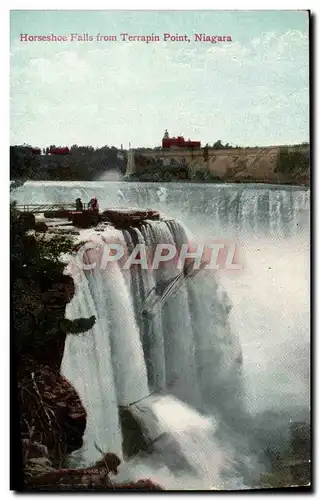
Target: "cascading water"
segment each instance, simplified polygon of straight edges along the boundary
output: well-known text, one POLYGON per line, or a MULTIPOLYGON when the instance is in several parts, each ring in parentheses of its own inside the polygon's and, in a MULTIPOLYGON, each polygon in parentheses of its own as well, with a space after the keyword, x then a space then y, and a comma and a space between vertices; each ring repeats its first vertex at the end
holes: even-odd
POLYGON ((94 439, 99 443, 108 442, 109 447, 122 456, 122 442, 118 412, 118 403, 112 362, 110 332, 109 326, 104 315, 99 315, 99 307, 103 307, 100 301, 95 301, 89 286, 89 282, 81 269, 77 269, 77 274, 72 273, 77 284, 77 295, 67 309, 67 315, 70 319, 95 315, 97 319, 95 325, 88 335, 80 335, 76 337, 67 336, 62 368, 66 375, 72 382, 83 400, 88 416, 84 451, 85 463, 94 461, 99 455, 94 446, 94 439))
MULTIPOLYGON (((93 330, 77 337, 68 336, 63 364, 63 371, 79 392, 88 413, 84 448, 77 455, 75 464, 90 464, 101 457, 93 442, 106 451, 112 451, 121 456, 126 429, 122 429, 119 406, 141 401, 130 406, 130 411, 146 430, 148 444, 156 438, 146 456, 133 457, 119 468, 119 479, 151 477, 168 487, 189 488, 232 487, 252 483, 243 478, 251 469, 250 451, 260 451, 269 446, 281 451, 288 445, 290 421, 307 423, 309 418, 309 274, 308 269, 309 189, 292 186, 199 184, 173 183, 160 186, 156 183, 79 182, 75 183, 29 182, 11 193, 18 203, 67 203, 80 196, 84 202, 96 194, 102 207, 149 208, 162 210, 170 219, 121 231, 107 230, 99 236, 92 230, 82 232, 80 239, 95 240, 104 245, 116 238, 130 253, 138 242, 152 249, 157 243, 174 242, 178 246, 192 238, 182 225, 171 219, 180 219, 192 230, 196 241, 205 241, 209 237, 236 242, 241 245, 243 268, 240 273, 218 273, 220 281, 232 300, 232 306, 211 271, 203 271, 185 283, 176 296, 171 296, 151 318, 140 315, 147 293, 163 280, 175 276, 178 270, 163 268, 150 272, 133 265, 126 271, 115 263, 102 272, 73 269, 72 273, 78 284, 78 291, 67 312, 70 318, 96 316, 97 320, 93 330), (200 459, 198 474, 193 472, 198 466, 190 464, 193 451, 197 450, 196 441, 214 458, 207 461, 215 476, 210 478, 200 459), (197 422, 198 435, 176 426, 171 417, 176 415, 178 424, 182 414, 197 422)), ((254 471, 262 472, 258 460, 254 459, 254 471)))
MULTIPOLYGON (((140 312, 148 291, 154 288, 156 282, 152 273, 145 272, 137 266, 130 267, 131 287, 131 293, 134 301, 135 309, 135 320, 140 329, 145 361, 147 370, 149 387, 151 391, 157 390, 157 391, 165 389, 166 385, 166 368, 164 350, 164 340, 162 330, 162 326, 161 315, 156 316, 152 322, 142 316, 140 312)), ((132 228, 123 231, 128 248, 130 252, 138 245, 145 245, 145 241, 142 234, 138 228, 132 228)))
POLYGON ((141 454, 129 460, 121 469, 117 482, 129 477, 133 480, 143 477, 151 477, 168 489, 216 489, 239 488, 243 487, 243 477, 235 472, 235 457, 233 449, 221 445, 216 436, 218 427, 216 418, 202 415, 197 411, 174 397, 169 395, 163 396, 153 395, 133 406, 131 412, 141 427, 143 433, 147 438, 152 440, 152 451, 145 455, 141 454), (232 478, 228 477, 228 469, 233 471, 232 478))
POLYGON ((180 218, 183 214, 187 215, 188 225, 198 222, 199 213, 203 217, 210 218, 211 229, 217 234, 230 234, 240 236, 246 233, 260 234, 264 230, 276 238, 298 235, 303 231, 308 235, 309 227, 309 190, 305 187, 258 184, 200 184, 172 183, 160 185, 156 183, 92 182, 34 182, 30 181, 12 193, 19 204, 38 203, 69 203, 79 197, 85 202, 89 201, 93 195, 98 197, 101 208, 119 207, 124 208, 137 207, 141 209, 159 209, 165 211, 166 215, 180 218))
MULTIPOLYGON (((195 349, 194 334, 192 327, 191 316, 191 312, 189 307, 187 290, 184 286, 177 295, 165 302, 161 310, 162 331, 164 346, 166 373, 166 389, 172 394, 194 406, 199 406, 200 402, 200 397, 196 371, 195 349)), ((142 229, 145 239, 146 244, 149 248, 154 247, 158 243, 175 245, 178 248, 175 232, 171 231, 166 223, 151 222, 148 227, 142 229)), ((171 266, 158 267, 153 272, 155 282, 165 281, 178 274, 179 270, 171 266)))
MULTIPOLYGON (((85 403, 90 408, 85 447, 83 451, 85 461, 90 462, 98 456, 94 449, 94 441, 107 451, 119 450, 121 435, 116 408, 132 405, 132 411, 141 415, 141 404, 149 407, 154 415, 154 399, 145 397, 151 393, 164 391, 176 397, 172 409, 173 413, 187 407, 181 406, 183 402, 191 406, 188 410, 192 418, 193 408, 208 414, 215 414, 221 419, 236 411, 239 419, 242 407, 241 382, 239 367, 239 345, 232 335, 227 319, 229 307, 226 295, 219 295, 219 288, 215 278, 207 271, 196 280, 190 279, 175 296, 170 297, 152 318, 144 318, 139 315, 142 303, 148 291, 157 283, 170 279, 180 271, 173 266, 163 266, 150 271, 137 265, 125 270, 118 262, 110 262, 105 266, 101 266, 101 259, 94 269, 79 271, 75 262, 70 265, 70 269, 77 269, 76 281, 81 292, 74 297, 69 309, 69 317, 96 315, 97 323, 91 332, 84 334, 89 339, 87 352, 80 348, 84 338, 69 337, 66 345, 63 368, 64 373, 76 386, 85 403), (80 372, 73 367, 75 363, 86 368, 80 372), (80 375, 84 384, 78 385, 80 375)), ((157 221, 151 221, 142 227, 119 231, 107 229, 99 236, 92 234, 90 239, 102 249, 110 242, 116 240, 125 246, 129 255, 137 244, 142 245, 152 254, 157 244, 170 243, 178 249, 189 240, 182 224, 169 220, 157 221)), ((199 447, 207 447, 213 458, 219 447, 210 447, 208 443, 214 439, 215 429, 194 426, 188 443, 188 432, 185 428, 181 434, 179 421, 171 428, 161 420, 161 400, 165 405, 166 399, 156 399, 157 414, 160 419, 159 432, 171 433, 185 459, 192 453, 192 443, 195 438, 199 447)), ((86 263, 94 264, 95 249, 87 252, 86 263)), ((218 477, 222 470, 216 468, 215 473, 218 477)))

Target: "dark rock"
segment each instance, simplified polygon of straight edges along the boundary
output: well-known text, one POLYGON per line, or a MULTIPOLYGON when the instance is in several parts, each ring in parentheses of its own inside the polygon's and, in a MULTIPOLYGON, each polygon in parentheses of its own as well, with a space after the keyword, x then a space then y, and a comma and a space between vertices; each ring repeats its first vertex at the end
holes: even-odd
POLYGON ((123 440, 122 445, 124 456, 127 458, 131 457, 142 451, 143 452, 147 452, 149 448, 149 444, 146 440, 144 436, 142 431, 141 426, 136 420, 132 414, 130 407, 119 407, 119 416, 121 424, 123 440))
POLYGON ((138 226, 148 220, 160 220, 160 215, 158 211, 152 210, 141 211, 135 210, 128 210, 124 211, 116 210, 105 210, 101 216, 102 220, 110 222, 115 228, 121 229, 138 226))
POLYGON ((125 483, 114 485, 115 489, 120 490, 126 490, 139 491, 143 490, 152 491, 164 491, 165 489, 161 486, 155 483, 154 483, 149 479, 142 479, 135 482, 125 483))
POLYGON ((26 231, 28 231, 34 229, 36 223, 34 214, 30 212, 19 212, 18 220, 16 222, 15 230, 22 233, 26 231))
POLYGON ((65 318, 60 324, 63 329, 66 333, 75 334, 82 333, 92 329, 96 321, 96 319, 94 315, 88 318, 81 318, 73 320, 69 320, 65 318))
POLYGON ((25 462, 24 469, 24 473, 26 482, 30 481, 34 477, 38 477, 43 474, 51 473, 55 470, 52 465, 51 461, 45 457, 35 457, 33 458, 28 458, 25 462))
POLYGON ((29 478, 26 485, 26 490, 51 491, 53 492, 61 490, 76 491, 82 490, 105 491, 164 491, 164 488, 159 485, 154 483, 149 479, 142 479, 136 482, 131 482, 118 484, 113 482, 105 472, 97 473, 88 468, 87 470, 67 469, 63 470, 49 472, 29 478))
POLYGON ((46 446, 42 444, 27 438, 26 438, 22 440, 22 444, 23 454, 24 460, 35 458, 47 458, 49 457, 48 450, 46 446))
POLYGON ((94 211, 87 210, 89 211, 79 212, 74 212, 72 215, 72 222, 75 227, 83 228, 87 228, 92 227, 98 225, 101 220, 100 214, 94 211))
MULTIPOLYGON (((19 348, 20 354, 37 360, 40 365, 46 365, 59 371, 63 357, 66 335, 83 333, 91 329, 95 322, 95 316, 70 320, 65 318, 65 307, 73 298, 75 291, 74 281, 71 276, 61 274, 41 273, 38 277, 38 282, 33 284, 26 292, 19 294, 19 303, 15 303, 14 322, 20 333, 25 332, 21 337, 19 348)), ((19 279, 16 283, 16 287, 21 291, 23 284, 19 279)))
POLYGON ((35 223, 35 230, 36 232, 40 232, 44 233, 48 231, 48 227, 45 222, 40 221, 35 223))
POLYGON ((67 379, 66 379, 57 371, 48 366, 39 366, 37 361, 24 358, 19 367, 18 378, 18 390, 22 438, 31 439, 47 447, 50 458, 54 464, 60 464, 65 455, 80 448, 83 443, 83 436, 86 426, 86 412, 76 391, 67 379))
POLYGON ((81 490, 97 490, 101 491, 132 490, 136 491, 145 490, 149 491, 158 490, 163 490, 162 487, 154 483, 149 479, 141 479, 136 482, 118 483, 114 483, 109 473, 117 474, 117 470, 118 466, 121 462, 117 455, 110 453, 106 453, 101 460, 89 467, 73 469, 69 468, 63 469, 54 469, 51 462, 47 458, 42 456, 36 457, 25 457, 25 467, 26 489, 31 490, 57 491, 62 490, 76 491, 81 490))
POLYGON ((120 466, 121 461, 116 454, 112 453, 106 453, 102 459, 98 461, 94 464, 93 468, 97 469, 98 468, 105 468, 109 471, 107 472, 112 472, 113 474, 117 474, 118 470, 117 471, 119 464, 120 466))
POLYGON ((44 212, 44 217, 49 219, 56 218, 68 219, 70 212, 69 210, 62 209, 60 210, 55 211, 51 210, 51 211, 44 212))

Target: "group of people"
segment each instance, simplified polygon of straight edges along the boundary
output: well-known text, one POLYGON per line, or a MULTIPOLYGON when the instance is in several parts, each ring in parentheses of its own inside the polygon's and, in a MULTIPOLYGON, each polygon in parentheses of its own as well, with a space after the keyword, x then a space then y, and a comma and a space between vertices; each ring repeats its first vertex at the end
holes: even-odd
MULTIPOLYGON (((92 197, 88 204, 88 210, 99 212, 99 205, 98 201, 96 197, 92 197)), ((82 211, 84 210, 84 206, 82 201, 81 198, 77 198, 76 201, 76 210, 78 211, 82 211)))

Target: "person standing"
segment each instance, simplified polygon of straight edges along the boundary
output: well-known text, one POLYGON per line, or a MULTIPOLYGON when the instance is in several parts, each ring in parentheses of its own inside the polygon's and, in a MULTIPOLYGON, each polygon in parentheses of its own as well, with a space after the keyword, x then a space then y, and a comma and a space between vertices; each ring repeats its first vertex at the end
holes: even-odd
POLYGON ((98 201, 96 197, 93 197, 89 202, 89 204, 88 205, 90 210, 97 211, 98 213, 99 209, 99 205, 98 201))
POLYGON ((76 210, 79 211, 83 211, 83 204, 81 198, 77 198, 76 201, 76 210))

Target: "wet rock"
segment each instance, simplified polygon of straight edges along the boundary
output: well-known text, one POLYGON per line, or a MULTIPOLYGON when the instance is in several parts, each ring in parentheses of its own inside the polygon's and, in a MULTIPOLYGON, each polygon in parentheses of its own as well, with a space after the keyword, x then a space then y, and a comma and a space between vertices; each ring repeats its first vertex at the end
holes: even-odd
POLYGON ((149 444, 146 440, 144 436, 142 431, 141 426, 134 417, 129 407, 119 407, 119 415, 122 431, 123 440, 122 445, 124 456, 128 458, 133 456, 142 451, 147 452, 149 448, 149 444))
POLYGON ((124 483, 120 484, 114 485, 115 489, 120 490, 128 490, 139 491, 143 490, 152 491, 161 491, 165 490, 163 487, 155 483, 154 483, 149 479, 142 479, 135 482, 124 483))
POLYGON ((38 281, 31 284, 23 280, 16 280, 15 286, 17 290, 16 295, 25 287, 25 293, 19 293, 20 300, 15 302, 13 314, 15 326, 19 333, 19 353, 38 361, 39 365, 46 365, 59 371, 63 357, 66 335, 83 333, 92 329, 95 323, 95 316, 70 320, 65 318, 65 307, 73 298, 75 291, 74 281, 71 276, 61 274, 53 275, 49 273, 43 273, 38 276, 38 281))
POLYGON ((80 473, 75 470, 71 471, 67 469, 63 471, 54 471, 29 478, 26 484, 27 490, 49 491, 53 492, 58 491, 79 491, 83 490, 100 491, 159 491, 164 491, 163 487, 154 483, 149 479, 143 479, 136 482, 131 482, 118 484, 113 482, 106 473, 96 474, 91 474, 89 468, 87 472, 81 471, 80 473))
POLYGON ((71 491, 85 490, 106 491, 110 490, 114 491, 118 490, 127 491, 132 490, 136 491, 145 490, 149 491, 158 490, 164 490, 161 486, 154 483, 149 479, 142 479, 135 482, 119 483, 114 482, 110 473, 116 474, 120 460, 114 453, 106 453, 102 459, 91 466, 85 468, 73 469, 69 468, 63 469, 53 469, 49 460, 43 457, 28 460, 25 470, 26 474, 26 486, 27 490, 53 491, 66 490, 71 491))
POLYGON ((115 228, 120 229, 125 229, 125 228, 138 226, 148 220, 160 220, 160 213, 155 210, 145 210, 147 211, 129 210, 124 211, 116 210, 105 210, 101 216, 102 220, 110 222, 115 228))
POLYGON ((69 210, 61 209, 60 210, 52 211, 54 210, 44 212, 44 217, 50 219, 55 218, 68 219, 70 212, 69 210))
POLYGON ((40 232, 44 233, 48 231, 48 227, 45 222, 41 221, 35 223, 35 228, 34 228, 36 232, 40 232))
POLYGON ((86 318, 81 318, 73 320, 69 320, 65 318, 60 324, 61 328, 67 333, 74 334, 82 333, 92 329, 96 321, 96 319, 94 315, 90 316, 92 317, 86 318))
POLYGON ((35 458, 42 458, 40 457, 48 458, 48 450, 46 446, 40 443, 27 438, 26 438, 22 440, 22 447, 24 460, 35 458))
POLYGON ((15 231, 18 233, 23 233, 30 230, 35 229, 36 222, 34 213, 28 212, 19 212, 17 221, 16 222, 15 227, 15 231))
POLYGON ((66 455, 80 448, 83 443, 83 436, 86 426, 86 412, 76 391, 67 379, 63 377, 60 373, 48 366, 40 366, 32 359, 24 359, 24 363, 20 365, 18 376, 18 390, 22 438, 31 439, 47 447, 49 457, 55 466, 60 464, 66 455))
POLYGON ((110 473, 117 474, 118 470, 118 466, 120 465, 121 461, 117 455, 113 453, 106 453, 102 459, 95 463, 96 464, 92 467, 95 468, 106 468, 109 474, 110 473))
POLYGON ((24 470, 25 478, 26 476, 26 481, 30 480, 30 478, 44 474, 46 474, 54 471, 55 470, 52 466, 52 462, 47 458, 43 457, 38 457, 40 458, 32 458, 27 460, 25 464, 24 470))
POLYGON ((75 227, 82 228, 87 228, 95 226, 101 221, 101 216, 97 212, 87 210, 89 211, 79 212, 74 212, 71 217, 72 222, 75 227))

